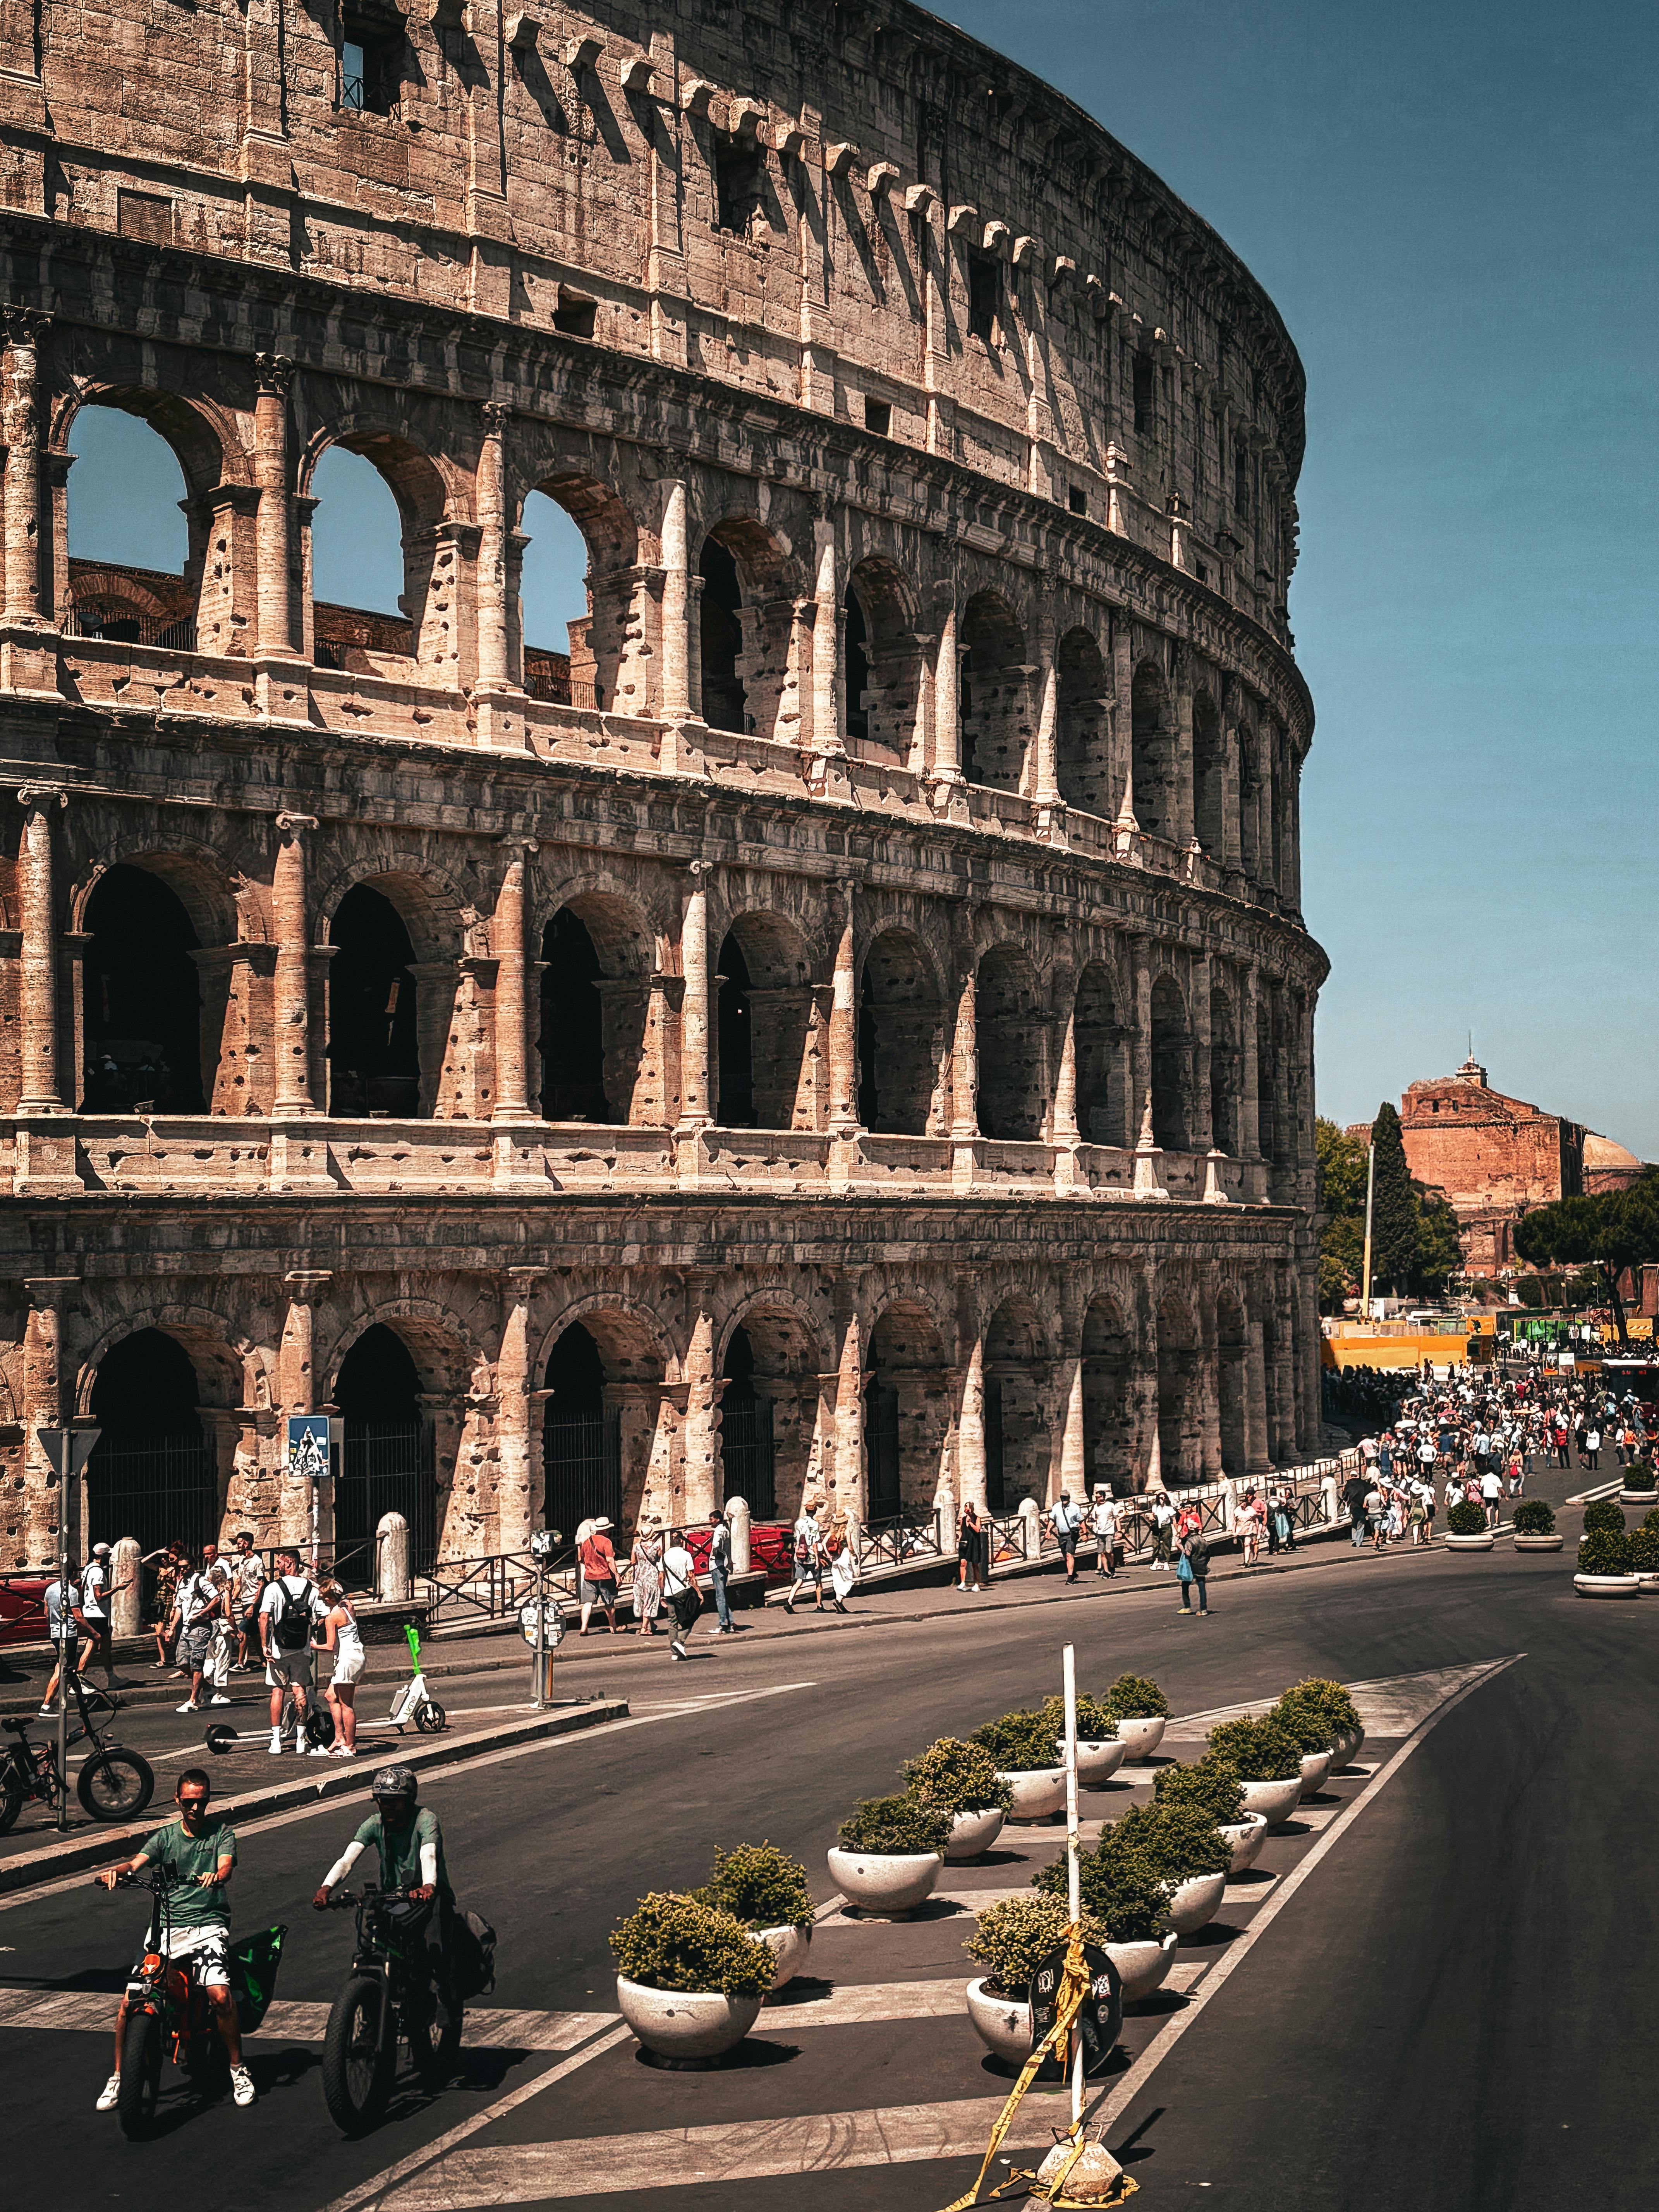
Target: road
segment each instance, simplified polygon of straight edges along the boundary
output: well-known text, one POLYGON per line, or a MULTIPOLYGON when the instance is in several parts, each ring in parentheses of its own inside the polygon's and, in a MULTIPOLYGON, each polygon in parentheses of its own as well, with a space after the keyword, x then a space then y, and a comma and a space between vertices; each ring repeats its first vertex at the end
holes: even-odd
MULTIPOLYGON (((1369 1684, 1407 1677, 1425 1726, 1396 1763, 1410 1721, 1365 1747, 1368 1768, 1332 1798, 1334 1832, 1284 1847, 1281 1901, 1212 1986, 1200 1979, 1126 2033, 1126 2065, 1176 2021, 1181 2032, 1145 2081, 1107 2086, 1108 2140, 1130 2164, 1150 2208, 1204 2185, 1248 2207, 1519 2209, 1650 2202, 1659 2152, 1650 2083, 1659 2013, 1651 1983, 1652 1745, 1659 1606, 1586 1604, 1571 1595, 1572 1511, 1563 1554, 1364 1558, 1218 1587, 1208 1621, 1181 1620, 1163 1581, 1042 1607, 791 1638, 721 1641, 682 1668, 628 1649, 583 1671, 582 1686, 630 1698, 629 1723, 429 1780, 459 1887, 502 1931, 498 1984, 487 2006, 538 2015, 498 2046, 468 2051, 463 2077, 436 2100, 407 2096, 369 2142, 343 2142, 323 2112, 316 2041, 296 2033, 250 2045, 260 2100, 250 2113, 174 2100, 163 2141, 130 2147, 91 2106, 109 2065, 100 2007, 112 2014, 141 1909, 76 1881, 0 1905, 0 2019, 13 1990, 61 1991, 59 2027, 0 2027, 21 2202, 33 2202, 73 2152, 76 2201, 142 2212, 228 2186, 248 2211, 320 2212, 411 2159, 415 2170, 354 2200, 407 2212, 501 2202, 743 2212, 788 2197, 794 2210, 943 2206, 972 2182, 975 2157, 889 2162, 903 2128, 966 2113, 971 2125, 939 2139, 959 2152, 1004 2093, 959 2012, 900 2019, 905 1987, 925 2010, 934 1984, 964 1974, 962 1917, 896 1928, 826 1922, 812 1954, 829 2023, 767 2011, 746 2063, 711 2075, 662 2075, 586 2023, 545 2020, 615 2009, 606 1935, 642 1892, 702 1881, 714 1844, 766 1837, 801 1856, 825 1897, 824 1849, 854 1799, 887 1790, 910 1751, 1058 1687, 1061 1644, 1074 1640, 1085 1687, 1129 1668, 1155 1674, 1182 1714, 1265 1697, 1311 1671, 1369 1684), (671 2130, 714 2129, 737 2163, 729 2179, 685 2185, 671 2130), (1451 1703, 1452 1670, 1513 1662, 1451 1703), (472 2130, 422 2167, 418 2159, 458 2128, 472 2130), (801 2151, 817 2170, 775 2178, 801 2151)), ((313 1916, 306 1903, 354 1817, 337 1807, 279 1816, 244 1833, 235 1924, 289 1923, 280 1998, 325 2006, 345 1969, 349 1916, 313 1916)), ((968 1887, 1024 1883, 1043 1839, 1025 1838, 1000 1869, 967 1870, 968 1887)))

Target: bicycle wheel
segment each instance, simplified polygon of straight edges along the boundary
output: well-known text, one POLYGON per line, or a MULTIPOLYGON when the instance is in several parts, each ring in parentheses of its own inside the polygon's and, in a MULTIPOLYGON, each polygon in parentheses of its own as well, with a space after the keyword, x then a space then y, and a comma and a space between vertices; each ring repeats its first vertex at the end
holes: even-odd
POLYGON ((142 1814, 153 1795, 155 1777, 149 1763, 137 1753, 112 1747, 83 1763, 76 1782, 76 1795, 84 1811, 94 1820, 112 1822, 130 1820, 142 1814))
POLYGON ((143 2011, 129 2015, 123 2038, 117 2111, 122 2133, 129 2141, 143 2141, 153 2126, 159 2092, 161 2047, 160 2024, 153 2012, 143 2011))
POLYGON ((434 2035, 434 2021, 408 2021, 406 2031, 410 2054, 423 2088, 430 2094, 442 2088, 454 2074, 459 2053, 463 2026, 463 2008, 458 2002, 453 2007, 450 2017, 441 2035, 434 2035))
POLYGON ((24 1787, 15 1774, 9 1771, 0 1781, 0 1833, 5 1833, 15 1824, 24 1802, 24 1787))
POLYGON ((321 2072, 324 2096, 330 2116, 343 2133, 352 2136, 377 2124, 390 2096, 396 2049, 389 2039, 384 2053, 377 2050, 384 1991, 382 1983, 373 1975, 356 1975, 349 1978, 332 2007, 326 2029, 321 2072))

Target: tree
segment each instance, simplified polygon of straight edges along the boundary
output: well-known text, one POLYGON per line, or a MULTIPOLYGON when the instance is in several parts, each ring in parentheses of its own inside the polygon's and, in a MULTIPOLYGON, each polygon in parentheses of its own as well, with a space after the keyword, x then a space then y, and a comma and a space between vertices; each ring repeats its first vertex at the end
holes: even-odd
POLYGON ((1621 1346, 1628 1345, 1626 1317, 1618 1284, 1620 1273, 1659 1258, 1659 1169, 1649 1168, 1638 1182, 1625 1191, 1597 1196, 1565 1198, 1523 1215, 1516 1230, 1516 1255, 1531 1264, 1590 1266, 1595 1272, 1611 1307, 1621 1346))
POLYGON ((1384 1100, 1373 1123, 1374 1182, 1372 1215, 1372 1269, 1374 1279, 1389 1284, 1396 1294, 1413 1286, 1418 1273, 1419 1209, 1412 1186, 1398 1113, 1391 1103, 1384 1100))
POLYGON ((1334 1219, 1364 1218, 1367 1172, 1367 1146, 1364 1137, 1348 1134, 1338 1124, 1322 1116, 1316 1121, 1316 1148, 1320 1208, 1334 1219))
POLYGON ((1413 1196, 1417 1215, 1417 1244, 1414 1273, 1414 1287, 1436 1295, 1443 1292, 1449 1278, 1462 1269, 1462 1257, 1455 1215, 1450 1205, 1437 1194, 1426 1193, 1421 1185, 1413 1185, 1413 1196))

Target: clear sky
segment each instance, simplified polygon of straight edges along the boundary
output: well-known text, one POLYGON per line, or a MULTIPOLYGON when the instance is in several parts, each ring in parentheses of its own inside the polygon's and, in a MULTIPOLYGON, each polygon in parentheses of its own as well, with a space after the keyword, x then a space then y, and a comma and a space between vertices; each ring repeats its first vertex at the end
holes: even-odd
MULTIPOLYGON (((1654 139, 1659 12, 1596 0, 1324 5, 1310 0, 957 0, 951 19, 1067 90, 1192 204, 1239 252, 1279 305, 1309 374, 1309 439, 1291 618, 1319 720, 1304 786, 1304 911, 1333 960, 1317 1031, 1319 1109, 1345 1122, 1464 1059, 1468 1030, 1496 1087, 1579 1119, 1659 1159, 1652 907, 1659 843, 1655 782, 1656 460, 1659 449, 1659 164, 1654 139)), ((177 568, 183 544, 152 527, 183 490, 168 456, 147 477, 138 425, 84 414, 73 437, 88 493, 101 441, 116 497, 71 499, 72 549, 177 568)), ((318 595, 392 608, 398 587, 395 511, 368 465, 335 453, 319 472, 318 595)), ((550 501, 526 514, 526 635, 562 644, 563 617, 580 611, 580 540, 550 501)))

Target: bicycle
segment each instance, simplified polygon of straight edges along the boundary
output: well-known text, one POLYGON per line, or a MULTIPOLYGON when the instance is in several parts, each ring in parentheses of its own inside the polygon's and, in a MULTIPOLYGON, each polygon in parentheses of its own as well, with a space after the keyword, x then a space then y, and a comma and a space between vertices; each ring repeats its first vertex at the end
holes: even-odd
POLYGON ((380 1890, 367 1885, 362 1893, 339 1889, 330 1899, 331 1910, 355 1907, 358 1919, 350 1974, 331 2008, 325 2033, 321 2071, 325 2101, 336 2126, 350 2136, 377 2125, 387 2107, 396 2077, 398 2045, 405 2043, 422 2087, 430 2093, 441 2087, 454 2070, 461 2039, 464 2007, 452 1996, 441 2027, 426 1935, 441 1900, 414 1899, 404 1889, 380 1890))
POLYGON ((130 2141, 145 2140, 154 2124, 164 2048, 174 2064, 186 2070, 193 2086, 207 2097, 220 2094, 229 2082, 228 2055, 215 2024, 195 1958, 169 1959, 167 1948, 172 1923, 168 1897, 175 1884, 167 1869, 157 1867, 148 1877, 122 1871, 116 1886, 149 1888, 155 1899, 143 1957, 130 1984, 120 2057, 117 2113, 123 2135, 130 2141))
MULTIPOLYGON (((77 1676, 69 1684, 79 1707, 80 1724, 69 1734, 68 1743, 91 1741, 97 1749, 83 1762, 76 1780, 76 1794, 87 1816, 98 1821, 125 1822, 139 1817, 149 1802, 155 1789, 155 1771, 142 1756, 110 1742, 93 1716, 94 1705, 106 1706, 112 1717, 114 1702, 100 1692, 88 1692, 77 1676)), ((25 1717, 5 1719, 3 1729, 15 1739, 0 1759, 0 1835, 11 1829, 29 1799, 55 1808, 65 1786, 54 1741, 32 1744, 27 1732, 35 1723, 25 1717)))

